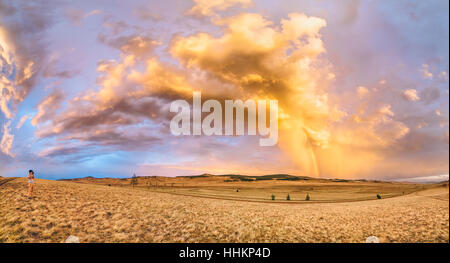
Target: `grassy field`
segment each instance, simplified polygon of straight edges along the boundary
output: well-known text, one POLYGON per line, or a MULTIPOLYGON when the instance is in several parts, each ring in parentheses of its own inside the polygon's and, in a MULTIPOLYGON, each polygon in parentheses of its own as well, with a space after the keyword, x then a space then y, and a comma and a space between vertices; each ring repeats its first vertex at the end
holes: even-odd
MULTIPOLYGON (((264 202, 268 201, 273 202, 272 194, 277 202, 297 203, 310 202, 342 202, 372 200, 377 199, 377 195, 386 198, 409 194, 432 186, 431 185, 372 181, 356 181, 321 179, 283 175, 273 175, 262 177, 255 177, 231 175, 214 176, 210 175, 199 175, 201 176, 179 177, 137 177, 135 187, 145 190, 157 192, 163 192, 187 196, 197 196, 231 200, 254 201, 264 202), (308 194, 310 201, 304 200, 308 194), (289 194, 290 202, 286 201, 289 194)), ((106 178, 102 179, 88 177, 68 181, 79 183, 126 187, 130 187, 131 179, 122 179, 106 178)))
MULTIPOLYGON (((169 179, 159 187, 146 185, 151 179, 140 179, 139 186, 133 188, 129 186, 129 180, 111 179, 88 179, 69 181, 36 180, 36 197, 30 201, 26 196, 27 186, 24 177, 9 181, 0 186, 0 242, 62 242, 70 235, 78 236, 81 242, 364 242, 368 236, 375 235, 383 242, 449 242, 449 205, 448 184, 428 185, 425 189, 423 185, 370 182, 327 182, 333 184, 334 194, 326 194, 327 180, 293 181, 226 182, 215 178, 187 178, 177 179, 180 186, 168 186, 169 179), (288 188, 296 196, 295 190, 304 191, 298 187, 307 185, 316 189, 311 190, 311 197, 331 201, 320 203, 309 202, 295 203, 270 203, 267 196, 278 188, 282 197, 288 188), (357 194, 355 200, 368 197, 373 200, 372 194, 384 192, 384 196, 390 193, 396 197, 374 200, 347 202, 336 202, 332 197, 351 196, 351 192, 357 194), (241 189, 238 194, 246 194, 242 201, 221 199, 221 196, 236 194, 217 192, 220 187, 226 190, 241 189), (194 195, 206 193, 214 198, 179 195, 194 191, 192 185, 197 185, 194 195), (272 190, 264 194, 262 190, 251 192, 250 187, 272 190), (258 197, 265 200, 253 202, 244 201, 258 197), (324 184, 323 188, 317 188, 320 183, 324 184)), ((297 198, 302 199, 302 191, 297 198)))

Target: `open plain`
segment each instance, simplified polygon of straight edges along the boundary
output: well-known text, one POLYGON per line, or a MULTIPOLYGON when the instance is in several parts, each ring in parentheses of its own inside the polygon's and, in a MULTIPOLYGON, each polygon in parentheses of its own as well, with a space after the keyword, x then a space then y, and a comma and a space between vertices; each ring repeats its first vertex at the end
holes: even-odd
POLYGON ((25 178, 0 178, 0 242, 63 242, 70 235, 78 236, 81 242, 365 242, 366 238, 373 235, 378 237, 381 242, 449 242, 449 203, 448 182, 428 185, 384 182, 316 180, 278 180, 272 179, 255 181, 215 176, 201 176, 178 178, 138 178, 135 187, 130 186, 130 179, 102 179, 88 178, 66 181, 36 180, 36 196, 30 201, 26 196, 27 186, 25 178), (305 201, 305 193, 311 197, 309 201, 305 201), (292 200, 285 200, 288 193, 292 200))

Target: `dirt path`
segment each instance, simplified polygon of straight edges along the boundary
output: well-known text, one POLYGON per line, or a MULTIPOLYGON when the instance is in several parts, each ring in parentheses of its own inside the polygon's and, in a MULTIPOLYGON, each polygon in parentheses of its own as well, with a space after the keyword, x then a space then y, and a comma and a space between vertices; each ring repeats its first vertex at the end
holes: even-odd
MULTIPOLYGON (((346 203, 368 201, 378 200, 374 198, 361 198, 353 199, 331 200, 312 200, 308 201, 304 200, 299 201, 293 200, 289 201, 273 200, 253 199, 249 198, 236 198, 224 196, 214 195, 198 194, 193 194, 187 193, 156 190, 146 189, 140 189, 140 190, 158 193, 168 194, 181 196, 203 198, 221 200, 233 201, 248 202, 256 203, 279 204, 315 204, 320 203, 324 204, 331 203, 346 203)), ((387 199, 409 195, 413 194, 417 194, 418 192, 422 192, 425 190, 418 190, 415 192, 409 193, 405 195, 401 195, 401 194, 385 197, 382 199, 387 199)))
POLYGON ((0 186, 1 186, 7 183, 8 182, 9 182, 16 179, 17 178, 7 178, 5 179, 0 179, 0 186))

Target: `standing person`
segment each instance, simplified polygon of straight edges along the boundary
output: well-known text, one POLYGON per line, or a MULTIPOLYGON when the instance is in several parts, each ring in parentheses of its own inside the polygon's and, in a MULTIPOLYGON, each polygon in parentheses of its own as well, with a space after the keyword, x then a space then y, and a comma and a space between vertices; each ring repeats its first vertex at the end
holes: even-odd
POLYGON ((29 187, 28 196, 30 199, 33 197, 34 183, 34 172, 33 170, 29 170, 28 177, 27 175, 29 187))

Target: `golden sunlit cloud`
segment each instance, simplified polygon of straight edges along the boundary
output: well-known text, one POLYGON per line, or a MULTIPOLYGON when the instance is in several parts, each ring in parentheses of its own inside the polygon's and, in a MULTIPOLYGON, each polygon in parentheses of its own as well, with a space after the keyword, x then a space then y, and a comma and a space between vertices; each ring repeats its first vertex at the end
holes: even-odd
POLYGON ((410 101, 416 101, 420 100, 420 97, 418 95, 416 90, 414 89, 407 89, 409 90, 405 90, 403 94, 404 98, 410 101))
POLYGON ((222 11, 227 9, 235 5, 241 5, 242 7, 246 7, 250 6, 253 2, 252 0, 194 0, 195 4, 193 8, 188 11, 188 14, 198 16, 211 16, 216 14, 216 11, 222 11))
POLYGON ((10 129, 11 121, 9 121, 3 125, 3 134, 0 143, 0 150, 5 154, 11 156, 9 157, 14 157, 14 154, 11 152, 14 135, 13 136, 10 132, 10 129))

